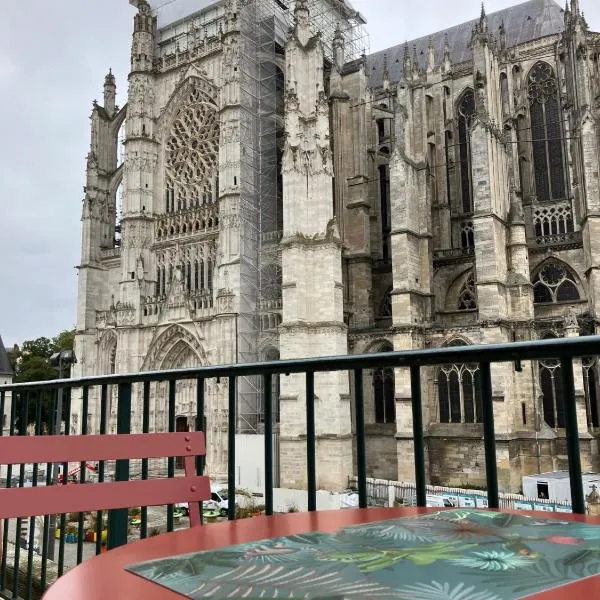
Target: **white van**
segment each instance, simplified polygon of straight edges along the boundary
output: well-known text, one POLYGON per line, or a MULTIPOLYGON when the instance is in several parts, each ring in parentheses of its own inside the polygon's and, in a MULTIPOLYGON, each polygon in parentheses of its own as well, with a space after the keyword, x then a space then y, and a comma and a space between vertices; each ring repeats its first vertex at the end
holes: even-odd
MULTIPOLYGON (((222 516, 227 516, 229 503, 228 502, 228 490, 220 486, 211 486, 211 502, 217 506, 222 516)), ((183 502, 175 504, 175 507, 183 511, 185 515, 189 515, 189 507, 187 502, 183 502)))

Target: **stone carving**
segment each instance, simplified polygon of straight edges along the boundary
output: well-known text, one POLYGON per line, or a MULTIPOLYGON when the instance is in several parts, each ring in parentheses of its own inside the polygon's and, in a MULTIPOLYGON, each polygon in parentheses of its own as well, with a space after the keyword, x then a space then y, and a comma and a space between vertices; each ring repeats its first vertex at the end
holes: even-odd
POLYGON ((579 329, 578 319, 576 313, 572 310, 564 317, 564 325, 565 329, 579 329))

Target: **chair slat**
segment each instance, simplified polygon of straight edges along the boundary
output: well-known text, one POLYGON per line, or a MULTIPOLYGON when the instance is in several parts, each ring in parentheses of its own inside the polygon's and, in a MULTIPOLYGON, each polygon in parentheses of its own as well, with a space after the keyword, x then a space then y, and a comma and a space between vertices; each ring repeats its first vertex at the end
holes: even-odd
POLYGON ((39 436, 20 436, 0 437, 0 464, 54 463, 102 460, 131 459, 195 456, 205 455, 205 438, 203 432, 176 432, 165 433, 113 435, 39 436))
POLYGON ((141 480, 121 482, 112 482, 88 484, 59 485, 22 488, 8 488, 0 489, 0 519, 77 512, 88 512, 100 510, 148 506, 157 506, 185 502, 191 503, 209 500, 211 496, 209 477, 203 476, 193 476, 182 478, 141 480))

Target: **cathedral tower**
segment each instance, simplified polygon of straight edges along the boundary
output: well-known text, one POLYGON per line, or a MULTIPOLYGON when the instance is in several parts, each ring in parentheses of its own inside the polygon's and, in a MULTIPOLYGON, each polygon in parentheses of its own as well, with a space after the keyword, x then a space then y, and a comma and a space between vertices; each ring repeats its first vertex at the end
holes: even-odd
MULTIPOLYGON (((310 35, 308 2, 298 1, 295 10, 295 27, 286 47, 286 140, 283 162, 283 179, 284 183, 282 259, 283 281, 283 320, 280 329, 281 359, 347 354, 347 335, 343 317, 343 297, 340 236, 333 212, 332 183, 332 160, 330 142, 328 98, 325 91, 323 73, 324 58, 321 40, 310 35)), ((341 489, 347 485, 347 473, 352 471, 352 447, 348 377, 345 372, 319 374, 315 376, 315 401, 317 446, 317 487, 324 489, 341 489)), ((281 378, 281 486, 306 488, 305 447, 305 380, 301 375, 281 378)))

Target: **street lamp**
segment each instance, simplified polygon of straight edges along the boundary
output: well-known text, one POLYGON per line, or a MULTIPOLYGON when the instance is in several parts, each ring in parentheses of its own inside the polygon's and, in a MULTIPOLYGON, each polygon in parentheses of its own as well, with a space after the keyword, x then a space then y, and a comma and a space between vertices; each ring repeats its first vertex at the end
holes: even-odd
MULTIPOLYGON (((75 354, 73 350, 62 350, 51 355, 49 360, 51 365, 59 368, 59 379, 64 379, 64 370, 77 362, 75 354)), ((48 558, 54 561, 56 520, 56 515, 51 515, 49 523, 48 558)), ((63 388, 61 385, 58 389, 57 407, 56 411, 54 431, 55 435, 60 435, 61 431, 63 394, 63 388)), ((51 481, 52 486, 56 484, 58 480, 59 463, 54 463, 51 481)), ((63 478, 66 478, 67 474, 63 473, 63 478)))

